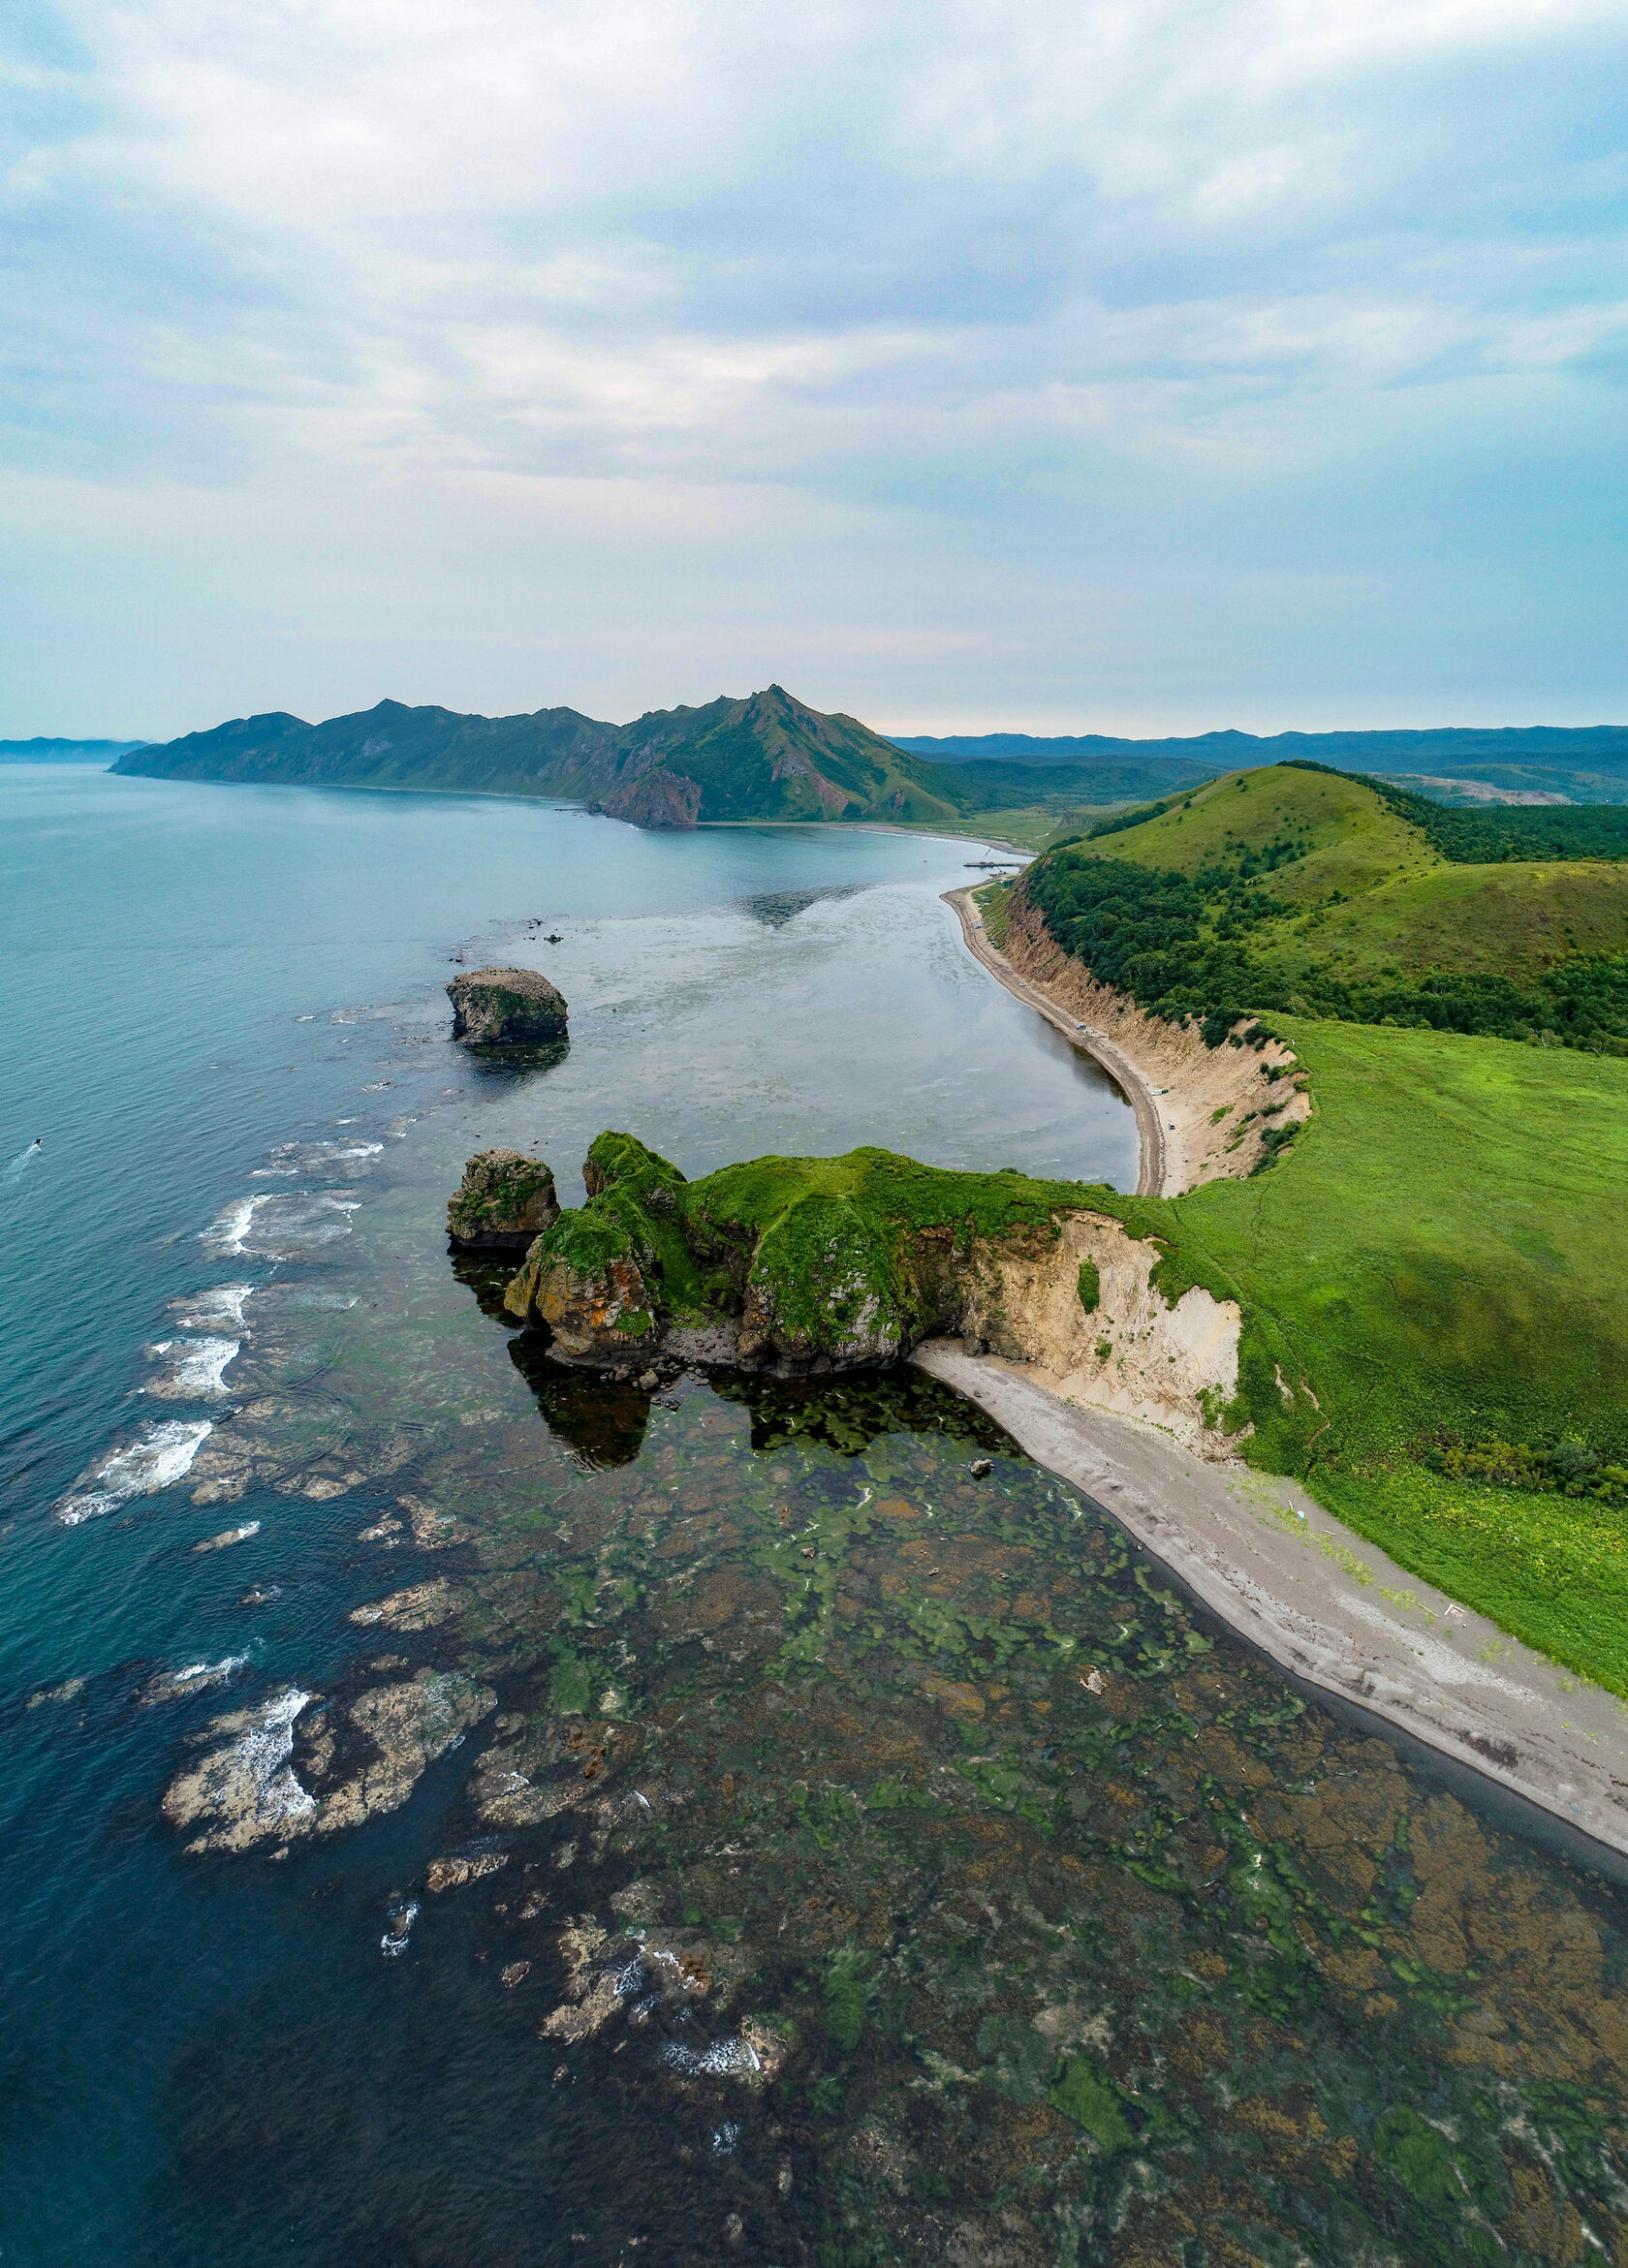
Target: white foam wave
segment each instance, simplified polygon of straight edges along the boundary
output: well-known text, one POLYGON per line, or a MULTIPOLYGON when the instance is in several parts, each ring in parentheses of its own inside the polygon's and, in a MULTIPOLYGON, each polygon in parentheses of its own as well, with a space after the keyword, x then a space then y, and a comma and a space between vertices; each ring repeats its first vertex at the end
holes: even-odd
POLYGON ((249 1789, 243 1809, 261 1834, 273 1830, 280 1822, 314 1811, 316 1802, 296 1777, 288 1761, 293 1750, 295 1721, 315 1695, 292 1686, 267 1699, 231 1748, 230 1762, 249 1789))
POLYGON ((390 1926, 381 1940, 381 1950, 388 1957, 398 1957, 408 1948, 411 1928, 421 1910, 419 1902, 408 1900, 393 1911, 390 1926))
POLYGON ((350 1216, 360 1208, 360 1200, 343 1192, 293 1191, 286 1193, 261 1193, 234 1203, 204 1233, 205 1243, 220 1257, 252 1252, 257 1258, 289 1258, 350 1233, 350 1216))
POLYGON ((240 1341, 222 1337, 194 1338, 156 1342, 150 1351, 155 1357, 171 1357, 170 1376, 151 1384, 144 1390, 161 1398, 181 1399, 219 1396, 227 1392, 222 1374, 239 1351, 240 1341))
POLYGON ((198 1662, 171 1671, 160 1672, 148 1681, 139 1696, 144 1705, 153 1705, 171 1699, 180 1698, 225 1684, 251 1661, 254 1650, 249 1649, 238 1655, 226 1657, 217 1662, 198 1662))
POLYGON ((256 1290, 254 1286, 238 1284, 214 1287, 171 1301, 170 1305, 182 1328, 206 1330, 213 1326, 228 1324, 240 1331, 244 1329, 244 1305, 256 1290))
POLYGON ((319 1172, 328 1167, 369 1160, 382 1152, 383 1142, 353 1137, 338 1141, 290 1142, 278 1145, 271 1152, 271 1163, 251 1172, 250 1178, 283 1177, 292 1178, 305 1172, 319 1172))
POLYGON ((266 1196, 258 1195, 233 1201, 203 1233, 203 1239, 208 1248, 220 1258, 242 1254, 246 1250, 245 1240, 252 1226, 256 1209, 267 1201, 266 1196))
POLYGON ((207 1420, 173 1420, 149 1425, 134 1444, 112 1450, 83 1477, 86 1482, 95 1484, 69 1495, 58 1505, 57 1513, 63 1524, 73 1525, 103 1515, 135 1497, 154 1494, 176 1483, 188 1472, 203 1441, 214 1428, 207 1420))

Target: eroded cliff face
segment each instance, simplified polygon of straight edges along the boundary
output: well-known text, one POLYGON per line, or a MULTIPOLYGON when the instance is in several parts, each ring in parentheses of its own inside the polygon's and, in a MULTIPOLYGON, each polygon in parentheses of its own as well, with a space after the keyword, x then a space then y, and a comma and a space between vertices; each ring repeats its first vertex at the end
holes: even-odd
POLYGON ((1010 895, 1002 952, 1015 971, 1059 1009, 1113 1042, 1142 1071, 1154 1091, 1174 1168, 1165 1193, 1189 1190, 1219 1178, 1244 1178, 1260 1165, 1268 1136, 1308 1119, 1312 1103, 1289 1073, 1296 1061, 1291 1051, 1274 1040, 1258 1048, 1226 1043, 1209 1049, 1199 1033, 1144 1012, 1126 997, 1101 984, 1053 939, 1038 910, 1024 899, 1020 885, 1010 895))
POLYGON ((1113 1220, 1083 1211, 1060 1219, 1055 1243, 1042 1249, 1033 1239, 1015 1247, 975 1240, 961 1335, 986 1340, 993 1352, 1033 1366, 1040 1381, 1065 1399, 1109 1409, 1165 1426, 1204 1455, 1227 1456, 1237 1448, 1219 1430, 1220 1410, 1237 1395, 1241 1312, 1236 1301, 1218 1299, 1202 1287, 1190 1287, 1172 1305, 1151 1279, 1161 1258, 1158 1246, 1131 1236, 1113 1220))
POLYGON ((589 1201, 538 1237, 505 1294, 510 1313, 544 1335, 554 1359, 632 1375, 664 1365, 755 1368, 792 1377, 887 1365, 928 1337, 951 1335, 1034 1368, 1063 1397, 1109 1408, 1168 1427, 1205 1455, 1229 1453, 1218 1422, 1237 1392, 1241 1314, 1236 1302, 1192 1286, 1172 1301, 1155 1279, 1164 1254, 1062 1185, 1030 1184, 1018 1176, 940 1174, 876 1151, 833 1161, 765 1161, 692 1183, 630 1136, 603 1134, 583 1166, 589 1201))

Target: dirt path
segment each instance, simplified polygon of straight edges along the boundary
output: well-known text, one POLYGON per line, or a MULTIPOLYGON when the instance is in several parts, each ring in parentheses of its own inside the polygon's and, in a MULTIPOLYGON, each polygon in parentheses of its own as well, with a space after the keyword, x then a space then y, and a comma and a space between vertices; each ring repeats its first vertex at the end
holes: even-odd
POLYGON ((1076 1047, 1097 1061, 1120 1088, 1135 1110, 1141 1138, 1141 1164, 1136 1193, 1139 1196, 1175 1195, 1184 1184, 1184 1161, 1171 1159, 1167 1141, 1168 1129, 1160 1113, 1158 1093, 1139 1066, 1106 1035, 1070 1016, 1020 976, 988 939, 970 887, 945 893, 945 901, 957 913, 968 948, 1013 994, 1037 1010, 1076 1047))
POLYGON ((1229 1626, 1295 1679, 1370 1714, 1546 1812, 1577 1833, 1628 1857, 1628 1705, 1538 1654, 1401 1568, 1323 1509, 1297 1484, 1232 1464, 1207 1464, 1155 1427, 1058 1398, 1018 1367, 993 1356, 970 1357, 957 1340, 918 1347, 911 1361, 986 1409, 1033 1457, 1099 1505, 1229 1626))

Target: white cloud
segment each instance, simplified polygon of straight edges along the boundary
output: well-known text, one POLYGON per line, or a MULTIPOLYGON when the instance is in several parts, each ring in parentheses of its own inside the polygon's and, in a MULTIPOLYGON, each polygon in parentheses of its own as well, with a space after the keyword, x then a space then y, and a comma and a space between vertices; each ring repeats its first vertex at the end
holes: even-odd
MULTIPOLYGON (((0 448, 72 495, 145 500, 156 546, 176 545, 172 620, 141 683, 179 682, 187 639, 183 527, 211 558, 209 608, 253 579, 226 539, 234 516, 274 526, 274 556, 321 544, 382 644, 417 668, 437 543, 463 556, 489 519, 494 552, 588 544, 609 588, 644 590, 640 635, 651 654, 683 651, 704 588, 719 655, 849 654, 867 684, 943 665, 973 697, 1010 668, 1072 668, 1079 702, 1098 698, 1107 654, 1131 674, 1215 671, 1216 586, 1232 556, 1292 543, 1299 611, 1253 569, 1227 600, 1266 700, 1303 698, 1305 677, 1275 627, 1303 617, 1302 652, 1327 669, 1321 609, 1348 608, 1338 559, 1360 554, 1371 619, 1350 668, 1390 669, 1387 620, 1422 638, 1407 500, 1434 500, 1442 694, 1506 668, 1530 610, 1488 598, 1498 556, 1513 592, 1550 523, 1577 530, 1578 462, 1612 431, 1600 415, 1628 303, 1609 93, 1621 16, 1597 0, 1038 0, 1018 13, 953 0, 768 10, 738 0, 60 0, 54 40, 11 57, 0 85, 16 122, 7 171, 15 325, 0 448), (398 551, 388 573, 368 570, 365 527, 334 539, 330 505, 373 497, 398 551), (1104 633, 1100 576, 1133 556, 1144 601, 1104 633), (980 621, 976 592, 992 575, 1030 635, 980 621), (846 544, 867 553, 844 571, 881 608, 867 629, 831 572, 846 544), (1530 477, 1560 432, 1570 452, 1546 498, 1530 477), (1321 530, 1325 567, 1299 556, 1299 527, 1321 530)), ((8 558, 22 584, 43 539, 17 519, 8 558)), ((1534 699, 1549 686, 1556 641, 1532 630, 1534 699)), ((486 647, 458 611, 449 675, 486 647)), ((1602 552, 1588 505, 1577 574, 1597 579, 1602 552)), ((1572 647, 1550 705, 1579 682, 1572 647)))

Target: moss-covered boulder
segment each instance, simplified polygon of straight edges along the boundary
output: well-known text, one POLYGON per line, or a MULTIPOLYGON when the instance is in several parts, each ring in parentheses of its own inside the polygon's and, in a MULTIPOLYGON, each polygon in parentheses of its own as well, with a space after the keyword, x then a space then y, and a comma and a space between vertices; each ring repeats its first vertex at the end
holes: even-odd
POLYGON ((650 1351, 660 1321, 698 1318, 704 1302, 680 1219, 679 1196, 686 1184, 680 1171, 632 1136, 609 1132, 596 1138, 583 1165, 588 1198, 583 1207, 564 1213, 536 1240, 505 1295, 505 1306, 521 1320, 548 1331, 552 1351, 567 1360, 607 1360, 619 1365, 650 1351))
POLYGON ((458 1249, 505 1250, 522 1253, 560 1216, 552 1169, 546 1164, 513 1149, 499 1148, 474 1155, 466 1164, 461 1188, 448 1203, 448 1232, 458 1249))
POLYGON ((556 987, 539 972, 526 969, 489 967, 458 976, 445 986, 454 1007, 454 1039, 473 1047, 530 1048, 552 1045, 567 1038, 568 1005, 556 987))
POLYGON ((894 1361, 922 1332, 923 1316, 894 1261, 894 1238, 853 1198, 811 1192, 793 1202, 764 1229, 751 1259, 738 1329, 741 1361, 755 1364, 769 1356, 798 1364, 826 1358, 836 1369, 894 1361))

